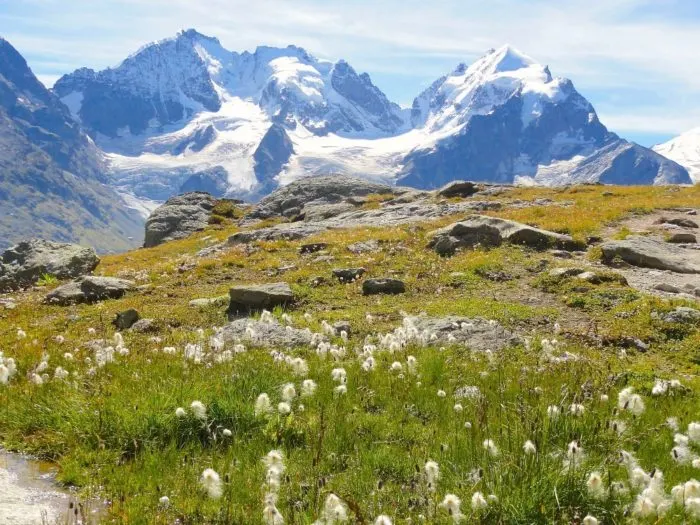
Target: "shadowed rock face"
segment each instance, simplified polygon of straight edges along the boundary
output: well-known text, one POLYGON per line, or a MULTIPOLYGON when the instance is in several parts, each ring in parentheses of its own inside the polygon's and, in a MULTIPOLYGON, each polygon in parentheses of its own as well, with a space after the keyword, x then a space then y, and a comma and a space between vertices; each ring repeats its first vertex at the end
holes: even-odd
POLYGON ((278 124, 273 124, 267 131, 254 153, 253 156, 255 163, 254 171, 259 184, 261 185, 259 192, 264 195, 270 193, 277 185, 275 178, 289 160, 294 151, 292 143, 284 128, 278 124))
POLYGON ((0 248, 4 248, 17 241, 36 236, 67 242, 88 242, 101 251, 117 248, 126 249, 136 244, 129 237, 140 237, 142 230, 142 220, 124 206, 120 197, 105 184, 104 168, 101 153, 72 119, 67 109, 54 94, 47 90, 33 74, 20 54, 5 40, 0 37, 0 208, 3 216, 0 222, 0 248))
POLYGON ((258 311, 264 309, 271 309, 276 306, 288 304, 294 302, 294 296, 291 289, 286 282, 254 285, 240 285, 231 288, 229 293, 230 299, 229 314, 234 315, 245 312, 258 311))
POLYGON ((99 261, 94 249, 73 244, 57 243, 40 239, 33 239, 28 241, 24 241, 5 251, 0 260, 0 291, 10 290, 33 285, 46 273, 60 279, 73 278, 90 273, 98 265, 99 261))
POLYGON ((147 220, 144 247, 152 247, 167 241, 184 238, 197 231, 203 230, 207 226, 216 201, 211 195, 201 192, 193 192, 169 199, 166 203, 155 210, 147 220))
POLYGON ((93 303, 107 299, 116 299, 120 298, 135 287, 135 283, 127 280, 112 277, 92 276, 87 276, 58 287, 48 294, 45 299, 45 303, 61 306, 84 303, 93 303))

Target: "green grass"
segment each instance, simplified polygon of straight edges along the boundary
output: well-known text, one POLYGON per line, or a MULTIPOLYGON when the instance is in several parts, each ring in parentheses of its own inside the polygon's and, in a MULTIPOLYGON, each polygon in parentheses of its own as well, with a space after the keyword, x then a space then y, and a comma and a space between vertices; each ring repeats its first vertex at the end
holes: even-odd
MULTIPOLYGON (((439 504, 447 493, 458 495, 468 523, 579 523, 589 513, 604 523, 628 523, 635 493, 598 500, 587 493, 586 480, 591 471, 601 471, 606 485, 628 478, 619 461, 620 449, 633 453, 645 470, 662 469, 666 488, 700 475, 698 470, 672 460, 673 433, 665 419, 677 416, 682 430, 700 415, 700 331, 697 326, 665 323, 658 315, 679 305, 698 306, 693 301, 666 301, 633 291, 607 272, 599 285, 547 277, 540 269, 563 264, 548 254, 514 247, 461 252, 445 259, 425 248, 429 232, 455 218, 414 226, 329 231, 302 242, 327 241, 334 262, 315 262, 316 255, 299 256, 299 242, 257 242, 252 253, 239 246, 207 259, 194 254, 239 229, 228 221, 239 213, 235 207, 223 207, 209 231, 161 246, 103 258, 98 273, 132 278, 149 287, 118 300, 66 308, 44 305, 41 298, 57 283, 16 295, 17 309, 0 311, 0 349, 17 361, 19 373, 0 389, 0 442, 9 449, 27 451, 57 463, 60 482, 75 486, 84 497, 98 496, 109 501, 103 518, 118 523, 262 523, 265 475, 262 459, 272 449, 284 451, 286 468, 276 505, 287 523, 310 524, 320 517, 326 496, 334 492, 346 503, 351 522, 370 523, 382 513, 399 522, 452 523, 439 504), (321 321, 350 320, 352 331, 343 360, 322 359, 309 347, 284 351, 308 362, 309 374, 295 376, 291 367, 273 359, 269 350, 251 347, 224 364, 196 364, 183 358, 182 348, 227 322, 223 306, 192 310, 190 299, 224 295, 233 283, 281 281, 289 282, 299 301, 287 310, 297 327, 321 331, 321 321), (376 351, 376 370, 365 372, 358 357, 367 337, 372 341, 401 325, 404 313, 492 318, 521 334, 530 343, 489 355, 450 345, 409 346, 398 352, 376 351), (129 307, 157 321, 157 334, 123 333, 129 353, 93 372, 95 355, 85 342, 113 338, 112 316, 129 307), (407 283, 407 293, 397 296, 362 296, 361 283, 343 284, 331 278, 332 268, 365 266, 368 276, 397 276, 407 283), (310 378, 319 383, 314 396, 294 399, 290 416, 255 417, 256 396, 265 391, 276 408, 284 384, 310 378), (617 408, 617 393, 629 385, 645 399, 646 411, 638 417, 617 408), (217 470, 223 482, 223 496, 217 500, 207 499, 198 482, 205 468, 217 470), (36 386, 28 378, 45 355, 49 355, 47 374, 62 366, 71 376, 36 386), (657 378, 679 378, 685 387, 671 396, 653 397, 650 390, 657 378), (349 243, 371 238, 385 242, 380 252, 356 256, 345 249, 349 243), (579 469, 564 469, 566 447, 577 439, 587 455, 579 469), (330 371, 338 366, 347 369, 347 395, 336 395, 330 371), (428 489, 423 469, 429 459, 439 463, 441 475, 434 491, 428 489), (475 491, 499 498, 485 510, 474 512, 469 504, 475 491), (554 355, 575 354, 578 358, 554 361, 539 341, 556 337, 561 341, 554 355), (638 338, 651 345, 647 353, 620 350, 623 339, 638 338), (479 397, 455 400, 455 392, 465 385, 478 386, 479 397), (196 419, 187 407, 196 399, 207 406, 206 421, 196 419), (579 418, 568 413, 571 403, 583 403, 585 413, 579 418), (561 406, 562 416, 554 421, 546 416, 549 405, 561 406), (536 443, 538 454, 529 457, 522 449, 526 439, 536 443), (500 452, 491 457, 481 444, 492 438, 500 452), (625 421, 628 429, 620 435, 610 427, 613 420, 625 421), (417 358, 417 373, 407 371, 407 356, 417 358), (395 360, 403 364, 402 375, 389 369, 395 360), (177 406, 189 410, 185 419, 175 416, 177 406), (177 355, 164 354, 164 347, 177 347, 177 355), (158 503, 162 495, 171 499, 167 507, 158 503), (327 280, 319 286, 312 284, 319 275, 327 280), (28 336, 18 340, 18 327, 28 336), (278 267, 294 267, 278 275, 278 267)), ((607 227, 612 210, 580 224, 581 206, 628 196, 627 204, 614 205, 617 219, 644 204, 648 209, 669 205, 666 190, 615 188, 612 196, 603 197, 600 187, 568 190, 515 190, 510 198, 545 196, 576 203, 555 213, 561 229, 580 235, 607 227)), ((661 523, 689 522, 681 507, 673 507, 661 523)), ((674 203, 694 202, 696 190, 683 190, 674 203)), ((498 212, 507 216, 535 214, 534 209, 498 212)))

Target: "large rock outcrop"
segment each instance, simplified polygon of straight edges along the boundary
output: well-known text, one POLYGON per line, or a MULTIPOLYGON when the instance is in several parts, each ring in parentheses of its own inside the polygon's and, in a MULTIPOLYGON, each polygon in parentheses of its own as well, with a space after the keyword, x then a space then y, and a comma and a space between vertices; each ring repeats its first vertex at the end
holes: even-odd
POLYGON ((271 309, 277 306, 288 304, 294 302, 294 295, 288 284, 283 282, 274 283, 245 285, 238 285, 231 288, 229 292, 230 299, 229 314, 234 315, 245 312, 255 311, 259 311, 263 309, 271 309))
POLYGON ((33 239, 21 242, 5 251, 0 260, 0 291, 12 290, 33 285, 44 275, 50 275, 59 279, 74 278, 90 273, 100 263, 94 249, 74 244, 60 243, 39 239, 33 239))
POLYGON ((168 241, 184 238, 195 232, 205 229, 208 223, 217 200, 208 193, 200 192, 193 192, 171 198, 153 212, 146 222, 144 247, 153 247, 168 241))
POLYGON ((131 281, 114 277, 92 276, 86 276, 61 286, 55 289, 48 294, 45 299, 45 303, 63 306, 82 303, 93 303, 108 299, 117 299, 122 297, 129 291, 135 289, 135 283, 131 281))
POLYGON ((480 246, 498 246, 506 242, 541 249, 556 247, 562 249, 571 250, 582 247, 569 236, 545 230, 520 223, 495 217, 477 215, 435 231, 428 246, 441 255, 452 255, 458 248, 480 246))
POLYGON ((623 240, 617 240, 606 242, 601 246, 604 262, 611 262, 618 257, 629 264, 636 266, 689 274, 700 273, 700 251, 682 248, 675 245, 651 238, 639 236, 630 236, 623 240))

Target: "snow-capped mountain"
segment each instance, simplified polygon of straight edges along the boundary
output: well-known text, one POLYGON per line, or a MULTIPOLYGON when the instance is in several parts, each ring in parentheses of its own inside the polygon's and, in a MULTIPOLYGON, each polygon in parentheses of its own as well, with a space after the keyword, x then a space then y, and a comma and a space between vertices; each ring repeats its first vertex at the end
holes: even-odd
POLYGON ((691 177, 695 183, 700 183, 700 127, 688 131, 672 139, 667 142, 653 147, 653 150, 666 157, 673 160, 687 169, 691 177))
POLYGON ((53 89, 106 154, 115 184, 135 206, 163 200, 186 189, 204 189, 213 193, 255 197, 302 176, 343 173, 431 188, 453 179, 550 184, 594 181, 643 184, 689 182, 688 173, 677 164, 645 148, 624 141, 601 125, 593 107, 577 92, 569 80, 553 77, 548 68, 508 46, 490 52, 470 66, 462 64, 421 93, 406 110, 389 101, 366 74, 358 74, 346 61, 331 62, 318 59, 298 47, 277 48, 260 47, 253 53, 228 52, 217 40, 188 29, 175 37, 146 46, 113 69, 97 72, 83 68, 60 79, 53 89))

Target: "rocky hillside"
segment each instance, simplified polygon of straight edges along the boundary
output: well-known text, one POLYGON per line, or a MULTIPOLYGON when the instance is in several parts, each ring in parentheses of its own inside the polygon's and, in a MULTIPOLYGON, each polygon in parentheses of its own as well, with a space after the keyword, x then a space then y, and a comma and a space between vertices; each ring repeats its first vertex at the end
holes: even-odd
POLYGON ((0 38, 0 205, 2 209, 0 221, 0 247, 7 247, 12 243, 35 235, 61 241, 79 241, 94 246, 102 251, 127 249, 135 246, 142 234, 138 216, 127 209, 121 200, 107 184, 101 153, 73 120, 67 108, 37 80, 19 53, 5 40, 0 38))
POLYGON ((562 189, 518 188, 461 182, 430 193, 347 178, 320 178, 285 186, 254 206, 189 193, 159 209, 146 234, 154 246, 95 261, 94 254, 71 247, 29 243, 5 254, 0 271, 9 280, 35 274, 0 297, 0 444, 8 449, 31 452, 56 463, 59 481, 73 487, 81 505, 46 507, 48 518, 75 511, 85 522, 91 511, 117 522, 248 523, 400 523, 424 520, 428 523, 689 523, 699 519, 700 471, 700 311, 699 188, 628 187, 588 185, 562 189))

